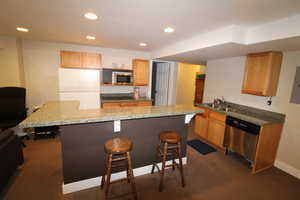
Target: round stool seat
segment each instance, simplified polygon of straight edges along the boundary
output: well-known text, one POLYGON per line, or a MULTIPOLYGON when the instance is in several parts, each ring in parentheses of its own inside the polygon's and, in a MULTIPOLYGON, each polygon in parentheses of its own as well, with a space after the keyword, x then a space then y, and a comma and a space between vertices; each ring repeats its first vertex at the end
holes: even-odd
POLYGON ((161 132, 159 135, 159 139, 164 142, 171 143, 177 143, 181 141, 181 136, 179 135, 180 134, 174 131, 163 131, 165 132, 161 132))
POLYGON ((105 144, 105 148, 106 152, 113 154, 116 154, 125 153, 129 151, 131 151, 132 147, 133 146, 131 141, 127 139, 123 138, 113 138, 115 139, 108 140, 105 144))

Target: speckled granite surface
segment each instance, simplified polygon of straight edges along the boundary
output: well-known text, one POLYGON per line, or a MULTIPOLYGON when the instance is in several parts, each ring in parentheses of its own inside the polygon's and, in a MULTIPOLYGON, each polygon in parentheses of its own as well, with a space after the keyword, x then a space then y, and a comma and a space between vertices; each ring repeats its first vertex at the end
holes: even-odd
POLYGON ((225 114, 228 116, 236 117, 236 118, 253 123, 259 125, 263 126, 262 125, 278 123, 284 123, 285 119, 285 115, 283 114, 269 111, 251 107, 246 106, 229 102, 225 102, 230 106, 230 110, 227 112, 214 108, 213 108, 207 104, 200 104, 196 105, 199 106, 218 112, 225 114))
POLYGON ((37 112, 33 113, 27 118, 18 125, 22 128, 33 127, 54 126, 74 124, 109 121, 118 120, 135 119, 144 118, 170 116, 190 114, 204 112, 199 108, 189 105, 160 106, 127 107, 117 108, 110 108, 83 110, 79 110, 79 101, 53 101, 55 102, 50 102, 42 106, 37 112))

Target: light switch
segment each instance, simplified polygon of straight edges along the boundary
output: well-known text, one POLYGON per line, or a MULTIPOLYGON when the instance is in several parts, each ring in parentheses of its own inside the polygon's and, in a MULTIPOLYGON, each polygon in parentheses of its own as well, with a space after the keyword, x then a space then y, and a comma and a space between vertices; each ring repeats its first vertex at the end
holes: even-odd
POLYGON ((194 116, 196 114, 189 114, 185 115, 185 124, 188 124, 194 116))
POLYGON ((121 130, 121 121, 119 120, 115 120, 114 123, 114 132, 120 132, 121 130))

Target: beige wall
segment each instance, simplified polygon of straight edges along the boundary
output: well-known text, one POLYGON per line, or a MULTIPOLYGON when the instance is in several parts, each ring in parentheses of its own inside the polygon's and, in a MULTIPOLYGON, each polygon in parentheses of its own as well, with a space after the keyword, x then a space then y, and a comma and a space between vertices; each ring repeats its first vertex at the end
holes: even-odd
MULTIPOLYGON (((87 52, 91 52, 100 53, 102 56, 102 65, 109 68, 112 63, 123 63, 127 66, 131 67, 131 62, 133 58, 150 59, 150 54, 145 52, 133 51, 118 49, 104 48, 93 46, 71 44, 50 42, 46 42, 27 40, 23 40, 23 55, 27 92, 28 96, 27 101, 28 106, 31 110, 35 105, 40 105, 52 100, 59 100, 58 74, 58 70, 60 66, 60 51, 63 50, 87 52)), ((103 92, 132 92, 134 88, 130 87, 122 88, 118 87, 102 87, 103 92)), ((147 92, 148 88, 142 87, 147 92)))
POLYGON ((24 86, 24 74, 22 70, 20 69, 18 53, 19 49, 20 46, 15 37, 0 37, 0 41, 2 45, 2 47, 0 50, 0 87, 11 86, 16 86, 20 87, 24 86))
POLYGON ((177 82, 176 102, 178 104, 193 104, 194 100, 195 92, 195 80, 197 72, 201 73, 205 73, 205 66, 188 64, 184 63, 178 63, 177 82))
POLYGON ((237 103, 273 111, 286 114, 286 120, 281 140, 277 157, 278 163, 283 163, 291 166, 290 170, 296 170, 300 178, 300 153, 299 149, 300 143, 299 120, 300 112, 300 105, 289 103, 292 87, 297 66, 300 66, 300 51, 296 52, 288 52, 284 53, 283 62, 280 76, 279 85, 276 97, 273 97, 273 102, 271 106, 266 105, 267 97, 260 97, 252 95, 241 94, 241 90, 245 63, 245 57, 238 57, 215 60, 208 61, 207 66, 206 81, 204 95, 204 102, 211 102, 214 97, 219 97, 224 96, 226 100, 237 103))

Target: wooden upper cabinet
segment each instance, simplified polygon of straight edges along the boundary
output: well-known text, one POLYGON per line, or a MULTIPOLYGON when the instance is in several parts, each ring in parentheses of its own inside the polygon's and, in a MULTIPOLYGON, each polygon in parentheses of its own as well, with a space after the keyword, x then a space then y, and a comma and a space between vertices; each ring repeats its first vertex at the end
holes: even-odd
POLYGON ((70 51, 61 51, 61 67, 70 68, 83 68, 96 69, 100 69, 101 67, 101 54, 91 53, 74 52, 70 51))
POLYGON ((63 51, 62 50, 60 54, 61 56, 61 67, 72 68, 81 68, 82 66, 82 54, 79 52, 63 51))
POLYGON ((133 82, 135 86, 144 86, 148 85, 149 81, 149 61, 147 60, 138 59, 134 59, 133 62, 133 82))
POLYGON ((242 92, 246 94, 251 94, 261 96, 276 96, 280 72, 282 61, 282 52, 268 52, 266 53, 249 54, 247 57, 243 83, 242 92))
POLYGON ((101 54, 93 53, 82 53, 83 57, 82 55, 83 64, 83 68, 98 69, 102 68, 101 67, 101 54))

